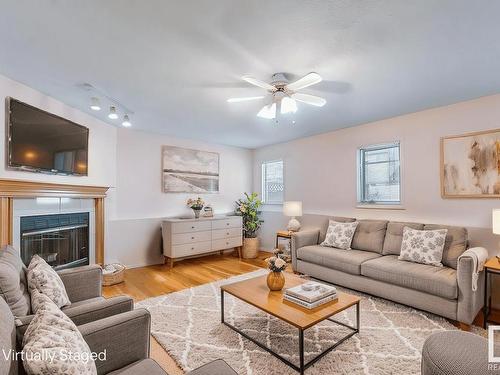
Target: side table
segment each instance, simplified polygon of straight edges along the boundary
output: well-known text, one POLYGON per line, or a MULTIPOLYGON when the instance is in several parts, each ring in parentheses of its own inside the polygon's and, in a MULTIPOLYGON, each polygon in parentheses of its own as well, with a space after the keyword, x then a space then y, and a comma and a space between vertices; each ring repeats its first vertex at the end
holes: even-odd
POLYGON ((491 308, 491 292, 489 297, 488 294, 488 289, 492 290, 491 289, 491 285, 490 274, 500 274, 500 262, 495 256, 486 262, 484 266, 485 274, 484 298, 483 313, 483 328, 485 329, 487 328, 488 320, 491 308))
POLYGON ((278 248, 279 243, 279 239, 282 238, 286 239, 291 240, 292 232, 285 230, 281 230, 283 231, 277 231, 276 236, 276 243, 275 248, 278 248))

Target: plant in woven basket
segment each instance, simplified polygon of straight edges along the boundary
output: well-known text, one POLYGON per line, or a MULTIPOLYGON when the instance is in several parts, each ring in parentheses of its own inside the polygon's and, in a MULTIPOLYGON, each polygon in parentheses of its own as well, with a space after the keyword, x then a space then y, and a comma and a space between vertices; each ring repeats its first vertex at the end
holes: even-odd
POLYGON ((243 230, 245 238, 253 238, 257 237, 257 232, 261 226, 263 222, 259 217, 260 212, 259 209, 262 205, 262 201, 258 197, 258 193, 253 193, 249 195, 248 193, 244 193, 245 195, 245 199, 239 199, 236 203, 235 214, 242 216, 243 222, 243 230))

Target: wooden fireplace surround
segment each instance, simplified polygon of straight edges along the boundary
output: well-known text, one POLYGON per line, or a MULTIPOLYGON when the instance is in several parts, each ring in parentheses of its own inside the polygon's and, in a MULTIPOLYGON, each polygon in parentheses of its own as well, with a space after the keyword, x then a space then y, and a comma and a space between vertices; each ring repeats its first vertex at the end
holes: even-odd
POLYGON ((11 244, 13 237, 13 198, 20 198, 48 197, 61 198, 90 198, 94 199, 95 216, 95 262, 102 265, 104 261, 104 199, 109 187, 60 184, 8 179, 0 179, 0 246, 11 244))

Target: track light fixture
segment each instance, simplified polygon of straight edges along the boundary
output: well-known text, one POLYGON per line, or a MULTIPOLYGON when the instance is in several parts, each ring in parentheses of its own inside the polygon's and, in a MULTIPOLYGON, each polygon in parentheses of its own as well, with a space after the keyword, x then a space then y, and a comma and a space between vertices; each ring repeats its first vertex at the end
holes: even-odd
POLYGON ((130 127, 132 125, 130 121, 129 116, 126 114, 125 114, 123 119, 122 126, 126 127, 130 127))
POLYGON ((90 108, 95 111, 100 111, 101 109, 100 102, 98 98, 96 97, 92 97, 91 99, 91 103, 90 108))
POLYGON ((114 106, 110 106, 110 108, 108 116, 109 118, 114 120, 118 118, 118 114, 116 112, 116 107, 114 106))

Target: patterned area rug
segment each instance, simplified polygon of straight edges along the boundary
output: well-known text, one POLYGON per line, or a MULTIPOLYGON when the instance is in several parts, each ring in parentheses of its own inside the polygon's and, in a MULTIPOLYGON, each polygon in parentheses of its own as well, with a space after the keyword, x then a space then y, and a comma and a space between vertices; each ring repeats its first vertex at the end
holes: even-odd
MULTIPOLYGON (((139 302, 136 306, 148 308, 152 316, 152 334, 183 370, 188 371, 217 358, 223 358, 240 374, 297 374, 291 368, 220 323, 220 285, 266 274, 267 269, 253 272, 139 302)), ((385 300, 342 289, 362 297, 361 306, 361 329, 359 333, 346 341, 307 370, 307 374, 420 374, 420 354, 423 342, 433 332, 457 329, 445 319, 385 300)), ((246 304, 226 294, 226 320, 235 325, 293 362, 298 364, 298 350, 297 329, 246 304)), ((347 329, 329 322, 325 322, 305 331, 305 360, 309 360, 347 333, 347 329)), ((351 325, 355 325, 355 308, 339 313, 335 318, 351 325)), ((484 334, 483 330, 476 328, 475 333, 484 334)))

